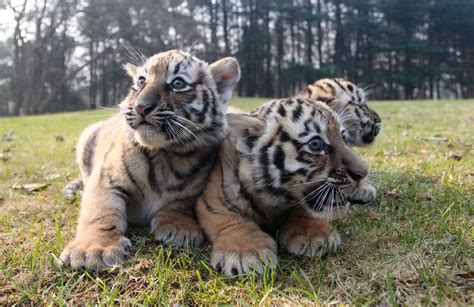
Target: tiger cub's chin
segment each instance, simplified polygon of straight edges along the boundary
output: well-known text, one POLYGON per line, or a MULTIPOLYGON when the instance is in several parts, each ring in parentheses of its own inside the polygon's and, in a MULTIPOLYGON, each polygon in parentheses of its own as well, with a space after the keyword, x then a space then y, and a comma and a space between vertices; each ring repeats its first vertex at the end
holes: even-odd
POLYGON ((341 216, 347 210, 348 204, 342 188, 361 182, 367 174, 367 167, 363 160, 348 146, 341 136, 339 122, 333 111, 323 103, 303 98, 272 100, 250 114, 227 114, 230 134, 221 147, 218 160, 211 173, 210 179, 198 203, 196 211, 200 224, 213 246, 211 261, 212 266, 226 275, 236 275, 253 272, 261 273, 267 268, 277 267, 276 240, 269 234, 278 233, 278 240, 282 248, 295 255, 319 256, 334 250, 341 244, 340 236, 329 222, 341 216))

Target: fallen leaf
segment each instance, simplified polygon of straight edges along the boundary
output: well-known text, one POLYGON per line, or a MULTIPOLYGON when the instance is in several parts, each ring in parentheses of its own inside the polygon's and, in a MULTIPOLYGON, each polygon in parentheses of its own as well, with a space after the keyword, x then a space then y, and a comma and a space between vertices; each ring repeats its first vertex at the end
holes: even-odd
POLYGON ((402 155, 402 153, 398 151, 392 150, 394 151, 384 152, 384 156, 394 157, 398 157, 398 156, 402 155))
POLYGON ((458 273, 457 276, 459 276, 459 277, 467 279, 474 278, 474 271, 470 271, 468 272, 458 273))
POLYGON ((61 176, 60 174, 54 173, 55 174, 50 174, 44 177, 45 180, 52 180, 60 178, 61 176))
POLYGON ((11 130, 7 132, 2 138, 3 141, 9 142, 13 141, 14 130, 11 130))
POLYGON ((41 201, 46 202, 47 202, 49 198, 47 194, 45 193, 40 193, 38 197, 41 201))
POLYGON ((0 160, 6 161, 11 160, 9 159, 13 158, 13 156, 11 152, 0 152, 0 160))
POLYGON ((28 193, 30 193, 42 190, 49 186, 51 184, 45 183, 31 183, 27 184, 21 185, 16 185, 12 188, 26 191, 28 193))
POLYGON ((2 243, 9 245, 13 244, 14 242, 14 240, 10 238, 1 238, 2 243))
POLYGON ((454 160, 459 161, 464 157, 464 153, 462 152, 455 152, 451 153, 448 157, 449 159, 453 159, 454 160))
POLYGON ((448 142, 449 140, 447 138, 440 135, 436 135, 432 137, 422 138, 422 139, 426 141, 441 142, 448 142))
POLYGON ((430 190, 428 190, 424 192, 419 195, 420 199, 426 201, 431 201, 433 197, 433 192, 430 188, 430 190))
POLYGON ((385 196, 388 198, 398 199, 402 199, 404 195, 402 191, 398 188, 396 188, 386 193, 385 196))

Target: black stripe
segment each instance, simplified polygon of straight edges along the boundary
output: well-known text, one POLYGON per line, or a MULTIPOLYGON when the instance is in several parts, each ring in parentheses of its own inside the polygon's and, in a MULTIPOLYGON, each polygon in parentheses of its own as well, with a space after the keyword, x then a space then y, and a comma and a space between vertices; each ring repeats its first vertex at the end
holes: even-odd
POLYGON ((196 164, 192 165, 187 171, 183 172, 179 171, 175 169, 173 164, 171 162, 169 165, 171 170, 173 174, 178 180, 187 179, 191 179, 197 175, 199 175, 199 171, 206 166, 211 164, 213 163, 218 151, 216 147, 211 147, 211 149, 204 153, 203 153, 199 159, 196 164))
POLYGON ((276 146, 273 156, 273 163, 280 171, 284 172, 284 170, 285 154, 281 145, 277 145, 279 146, 276 146))
POLYGON ((113 208, 108 208, 108 210, 112 210, 116 212, 112 212, 104 214, 89 221, 87 221, 87 224, 90 225, 96 224, 101 220, 108 217, 114 217, 114 216, 120 220, 126 220, 126 218, 125 214, 121 210, 113 208))
POLYGON ((319 124, 315 121, 313 122, 314 126, 314 127, 317 133, 321 133, 321 128, 319 124))
POLYGON ((84 170, 88 175, 91 173, 92 169, 93 155, 94 157, 95 150, 97 143, 97 136, 100 129, 100 127, 95 130, 86 142, 85 147, 84 145, 83 160, 84 170))
POLYGON ((126 174, 132 183, 139 192, 142 199, 143 197, 144 199, 144 193, 140 186, 137 182, 136 178, 133 175, 128 164, 127 163, 125 157, 125 155, 122 155, 122 163, 124 167, 125 171, 126 174))
POLYGON ((321 85, 316 83, 316 84, 313 85, 318 88, 325 93, 327 93, 326 89, 322 86, 321 85))
POLYGON ((176 65, 174 69, 173 74, 177 74, 178 73, 183 62, 183 60, 181 61, 176 65))
POLYGON ((241 194, 247 201, 250 206, 251 209, 263 220, 267 219, 266 218, 266 216, 264 212, 259 206, 258 203, 253 196, 239 179, 240 185, 240 186, 244 188, 241 189, 241 194))
POLYGON ((359 91, 356 91, 356 94, 358 98, 358 102, 361 102, 362 100, 361 96, 360 95, 359 91))
POLYGON ((361 115, 358 109, 359 108, 354 108, 354 111, 358 118, 361 119, 361 115))
POLYGON ((280 134, 280 141, 282 142, 286 142, 290 141, 290 137, 288 133, 286 131, 282 131, 280 134))
POLYGON ((336 84, 345 92, 347 91, 345 87, 336 79, 333 79, 336 84))
POLYGON ((282 117, 286 117, 286 111, 283 105, 281 104, 280 104, 277 111, 282 117))
MULTIPOLYGON (((231 212, 232 212, 240 216, 245 218, 249 218, 248 214, 247 213, 243 211, 243 209, 236 205, 231 201, 231 197, 228 196, 227 193, 226 189, 224 185, 224 177, 225 179, 224 173, 224 169, 221 165, 221 177, 222 179, 220 184, 221 186, 221 191, 222 191, 224 195, 224 199, 219 198, 219 199, 224 207, 231 212)), ((234 169, 234 170, 234 175, 238 174, 236 169, 234 169)), ((220 164, 223 161, 219 161, 220 164)), ((241 185, 240 188, 241 190, 241 185)))
POLYGON ((330 94, 335 95, 335 88, 330 82, 326 82, 323 84, 326 84, 330 89, 331 87, 332 93, 330 94))
POLYGON ((237 221, 239 222, 235 222, 227 225, 218 230, 218 231, 215 236, 217 237, 224 231, 234 226, 241 224, 243 224, 243 222, 241 221, 237 221))
POLYGON ((196 217, 194 211, 193 212, 192 207, 190 207, 189 210, 186 210, 182 208, 173 208, 169 210, 171 211, 180 214, 192 219, 196 219, 196 217))
POLYGON ((155 170, 155 166, 149 152, 144 150, 143 154, 148 165, 148 173, 147 177, 148 179, 148 183, 151 189, 156 193, 160 195, 161 195, 162 192, 156 176, 155 170))
POLYGON ((204 205, 205 203, 206 210, 214 214, 218 214, 218 212, 206 201, 208 200, 203 199, 204 205))
POLYGON ((301 116, 303 111, 302 106, 301 104, 298 104, 296 108, 297 109, 294 109, 292 117, 293 122, 296 122, 301 116))
POLYGON ((260 149, 259 160, 258 160, 262 168, 263 172, 262 176, 265 185, 271 185, 272 183, 272 178, 270 177, 269 168, 269 161, 268 152, 267 152, 271 145, 272 144, 269 144, 264 146, 260 149))
POLYGON ((102 228, 98 228, 99 230, 109 232, 114 231, 118 228, 114 225, 111 225, 113 226, 102 228))
POLYGON ((265 187, 264 190, 270 194, 275 196, 279 196, 285 198, 286 201, 291 202, 296 200, 296 197, 289 191, 283 188, 278 188, 270 186, 269 187, 265 187))
POLYGON ((112 185, 111 188, 112 192, 116 194, 125 200, 128 200, 132 194, 128 191, 123 187, 119 185, 112 185))
POLYGON ((329 104, 335 101, 335 98, 331 97, 318 97, 317 100, 322 102, 326 104, 329 104))
MULTIPOLYGON (((104 164, 105 164, 108 159, 108 157, 114 148, 115 146, 115 140, 113 140, 108 149, 105 153, 104 156, 104 160, 103 158, 104 164)), ((104 178, 106 174, 105 173, 106 170, 109 170, 110 172, 110 168, 106 168, 103 164, 102 167, 100 171, 99 180, 100 181, 102 181, 104 178)))

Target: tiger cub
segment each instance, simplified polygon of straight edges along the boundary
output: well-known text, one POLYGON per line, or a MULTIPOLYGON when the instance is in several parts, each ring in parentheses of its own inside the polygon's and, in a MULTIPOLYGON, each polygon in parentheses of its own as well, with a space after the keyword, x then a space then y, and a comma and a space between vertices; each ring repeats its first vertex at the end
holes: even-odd
POLYGON ((338 247, 341 242, 339 235, 329 222, 343 214, 348 204, 341 189, 359 182, 367 175, 367 167, 363 160, 346 144, 341 135, 339 123, 333 111, 324 103, 303 98, 273 100, 263 105, 259 114, 228 114, 229 134, 221 146, 218 160, 213 169, 208 183, 197 203, 196 211, 199 223, 212 244, 211 264, 217 270, 229 276, 255 271, 261 273, 265 266, 273 267, 277 266, 276 241, 270 234, 277 233, 280 245, 292 254, 312 256, 320 255, 338 247))
POLYGON ((106 121, 92 125, 83 132, 77 146, 77 156, 84 185, 84 189, 76 235, 61 254, 59 264, 72 267, 73 269, 86 268, 98 270, 122 263, 130 251, 131 243, 124 235, 128 224, 149 225, 156 240, 173 247, 200 246, 204 237, 195 217, 194 204, 204 188, 218 152, 219 144, 224 136, 227 125, 223 107, 240 77, 239 63, 233 58, 224 58, 211 65, 179 49, 155 54, 139 67, 127 63, 125 69, 134 81, 128 95, 120 105, 120 113, 106 121))
MULTIPOLYGON (((341 123, 342 128, 341 132, 345 141, 351 146, 368 146, 374 143, 375 139, 381 130, 381 120, 378 114, 368 106, 366 96, 364 90, 346 79, 337 78, 333 79, 322 79, 317 81, 313 84, 308 85, 306 92, 301 96, 325 102, 328 106, 336 112, 341 123)), ((367 203, 375 201, 376 197, 376 188, 364 179, 356 188, 349 192, 348 198, 353 202, 367 203)))

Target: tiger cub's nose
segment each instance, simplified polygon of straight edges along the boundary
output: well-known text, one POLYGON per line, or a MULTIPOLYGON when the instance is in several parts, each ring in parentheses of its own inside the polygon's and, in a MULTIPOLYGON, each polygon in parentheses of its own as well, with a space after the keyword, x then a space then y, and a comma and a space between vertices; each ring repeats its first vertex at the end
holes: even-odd
POLYGON ((157 105, 155 104, 148 104, 146 105, 136 105, 135 108, 136 112, 143 117, 150 113, 155 109, 157 105))

